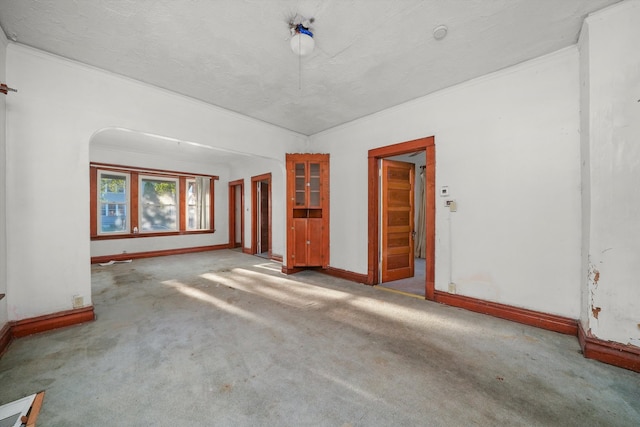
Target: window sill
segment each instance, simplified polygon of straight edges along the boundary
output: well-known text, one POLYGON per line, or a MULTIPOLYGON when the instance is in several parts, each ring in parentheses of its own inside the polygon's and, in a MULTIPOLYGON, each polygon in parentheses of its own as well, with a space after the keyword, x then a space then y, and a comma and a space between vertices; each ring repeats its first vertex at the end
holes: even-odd
POLYGON ((92 241, 106 240, 129 239, 152 237, 177 236, 191 235, 208 234, 213 234, 217 230, 198 230, 194 231, 165 232, 151 232, 135 233, 111 235, 92 235, 91 238, 92 241))

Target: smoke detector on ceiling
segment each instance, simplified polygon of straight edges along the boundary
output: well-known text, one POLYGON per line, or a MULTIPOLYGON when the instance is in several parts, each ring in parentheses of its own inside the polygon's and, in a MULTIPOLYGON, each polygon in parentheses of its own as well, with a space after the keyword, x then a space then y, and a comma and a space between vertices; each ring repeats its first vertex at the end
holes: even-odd
POLYGON ((447 34, 448 30, 448 29, 445 25, 441 25, 434 28, 433 32, 433 36, 435 40, 439 41, 445 38, 447 34))

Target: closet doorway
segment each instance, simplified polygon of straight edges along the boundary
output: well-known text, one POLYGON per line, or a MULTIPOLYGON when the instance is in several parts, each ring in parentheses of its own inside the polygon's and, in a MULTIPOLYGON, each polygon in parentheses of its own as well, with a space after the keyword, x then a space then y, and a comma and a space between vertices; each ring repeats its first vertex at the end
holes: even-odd
POLYGON ((244 179, 229 182, 229 248, 244 248, 244 179))
POLYGON ((374 149, 369 151, 369 183, 368 284, 375 285, 400 279, 410 281, 416 276, 413 267, 424 268, 424 276, 420 272, 419 294, 430 300, 434 299, 435 257, 435 142, 433 136, 374 149), (424 183, 424 197, 419 201, 421 187, 415 185, 419 177, 424 183), (383 167, 401 159, 397 165, 405 164, 404 169, 383 167), (424 265, 414 259, 414 254, 421 254, 424 258, 424 265), (424 209, 421 213, 420 203, 424 209), (406 165, 412 163, 411 167, 406 165))
POLYGON ((270 259, 272 255, 271 236, 271 173, 261 175, 252 177, 252 240, 251 253, 257 255, 270 259))

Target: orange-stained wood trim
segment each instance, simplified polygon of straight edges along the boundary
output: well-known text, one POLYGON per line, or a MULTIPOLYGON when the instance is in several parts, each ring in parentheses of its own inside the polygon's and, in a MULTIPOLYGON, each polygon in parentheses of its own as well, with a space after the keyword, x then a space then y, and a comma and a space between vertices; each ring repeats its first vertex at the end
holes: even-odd
POLYGON ((236 237, 235 229, 236 221, 240 220, 240 243, 239 247, 244 247, 244 179, 241 179, 229 182, 229 241, 230 247, 236 247, 236 237), (236 218, 235 211, 236 198, 235 189, 238 185, 240 189, 240 219, 236 218))
POLYGON ((235 203, 236 198, 235 195, 235 188, 230 182, 228 185, 228 224, 229 228, 228 233, 228 239, 229 247, 231 248, 235 247, 236 234, 235 231, 236 226, 235 203))
POLYGON ((216 230, 208 230, 171 231, 165 232, 145 232, 134 234, 108 235, 91 236, 91 240, 95 241, 104 240, 132 239, 150 237, 173 236, 191 235, 198 234, 213 234, 216 230))
POLYGON ((186 230, 186 216, 187 218, 186 209, 186 177, 179 177, 178 187, 179 209, 179 230, 186 230))
POLYGON ((373 157, 376 158, 381 158, 393 156, 410 153, 423 150, 427 147, 435 145, 435 139, 432 135, 431 137, 422 138, 381 147, 376 149, 369 150, 369 158, 373 157))
POLYGON ((269 206, 268 213, 268 240, 269 238, 268 253, 269 257, 271 257, 272 245, 272 203, 271 196, 272 190, 271 177, 272 177, 271 173, 268 173, 251 177, 252 186, 252 231, 251 254, 257 254, 257 235, 258 231, 257 222, 257 187, 261 181, 267 181, 268 189, 268 202, 269 206))
POLYGON ((373 285, 378 284, 379 280, 379 228, 380 218, 378 206, 379 206, 378 158, 369 156, 368 161, 368 260, 367 285, 373 285))
POLYGON ((94 236, 97 235, 97 212, 98 208, 97 201, 97 168, 93 167, 90 167, 90 236, 94 236))
POLYGON ((436 188, 435 184, 436 178, 436 169, 435 146, 434 144, 426 146, 425 190, 425 198, 427 205, 425 210, 426 232, 426 237, 425 250, 426 258, 433 261, 426 264, 426 268, 425 272, 426 278, 426 287, 425 298, 429 300, 434 300, 435 296, 435 249, 436 195, 436 188))
POLYGON ((283 256, 281 255, 276 254, 272 254, 270 258, 270 259, 278 262, 282 262, 283 260, 283 256))
POLYGON ((631 370, 636 372, 640 372, 640 347, 607 341, 602 340, 595 337, 589 332, 585 332, 581 323, 578 324, 578 338, 583 354, 586 358, 593 359, 605 363, 631 370))
POLYGON ((68 310, 47 315, 30 318, 12 322, 11 329, 11 334, 14 338, 18 338, 33 334, 87 322, 95 320, 94 306, 90 306, 77 309, 68 310))
POLYGON ((192 172, 185 172, 169 170, 140 167, 103 163, 91 162, 89 166, 94 166, 99 168, 128 173, 133 172, 140 172, 146 175, 153 175, 154 173, 158 175, 170 175, 172 176, 179 175, 191 178, 200 176, 205 177, 209 177, 214 180, 218 180, 220 176, 204 174, 195 174, 192 172))
MULTIPOLYGON (((214 207, 215 203, 215 182, 218 178, 213 176, 210 180, 210 230, 215 233, 215 211, 214 207)), ((186 230, 186 223, 184 229, 182 230, 186 230)), ((185 212, 185 218, 186 216, 186 210, 185 212)))
POLYGON ((193 253, 227 249, 229 249, 229 244, 222 244, 220 245, 215 245, 195 247, 182 248, 163 250, 131 253, 117 254, 92 257, 91 262, 92 264, 101 263, 105 263, 111 261, 120 261, 132 259, 138 259, 174 255, 193 253))
POLYGON ((367 274, 361 274, 329 266, 325 269, 318 270, 319 272, 335 277, 347 280, 358 283, 362 283, 367 284, 368 278, 367 274))
POLYGON ((254 252, 253 253, 252 248, 249 248, 243 247, 242 250, 243 253, 246 254, 252 255, 254 252))
POLYGON ((13 339, 11 331, 11 322, 7 322, 0 330, 0 357, 2 356, 9 346, 13 339))
POLYGON ((441 303, 500 318, 544 329, 569 335, 577 336, 578 331, 578 324, 577 320, 555 315, 497 303, 460 295, 447 293, 435 290, 435 301, 441 303))
POLYGON ((378 173, 378 161, 382 158, 425 150, 425 172, 426 176, 425 189, 425 201, 427 208, 425 212, 426 230, 426 246, 427 262, 425 282, 425 299, 434 300, 435 282, 435 160, 435 138, 432 136, 369 150, 368 155, 368 261, 367 284, 374 285, 379 283, 378 261, 379 257, 379 193, 380 189, 378 173))
POLYGON ((131 172, 130 175, 130 187, 129 185, 131 196, 129 205, 130 213, 130 224, 129 231, 131 234, 136 227, 139 233, 133 234, 128 235, 130 236, 136 236, 140 235, 139 216, 139 191, 138 172, 131 172))

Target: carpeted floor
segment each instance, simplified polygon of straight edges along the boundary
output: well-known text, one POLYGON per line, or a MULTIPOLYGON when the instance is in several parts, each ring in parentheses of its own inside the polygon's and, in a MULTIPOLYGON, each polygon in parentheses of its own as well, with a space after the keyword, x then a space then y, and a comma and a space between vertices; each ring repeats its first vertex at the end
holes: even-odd
POLYGON ((0 361, 0 405, 40 390, 47 390, 37 427, 58 426, 417 426, 640 426, 640 375, 581 357, 576 337, 562 335, 326 276, 312 270, 284 277, 278 263, 228 250, 136 260, 128 264, 92 267, 93 302, 98 319, 94 322, 15 340, 0 361))

